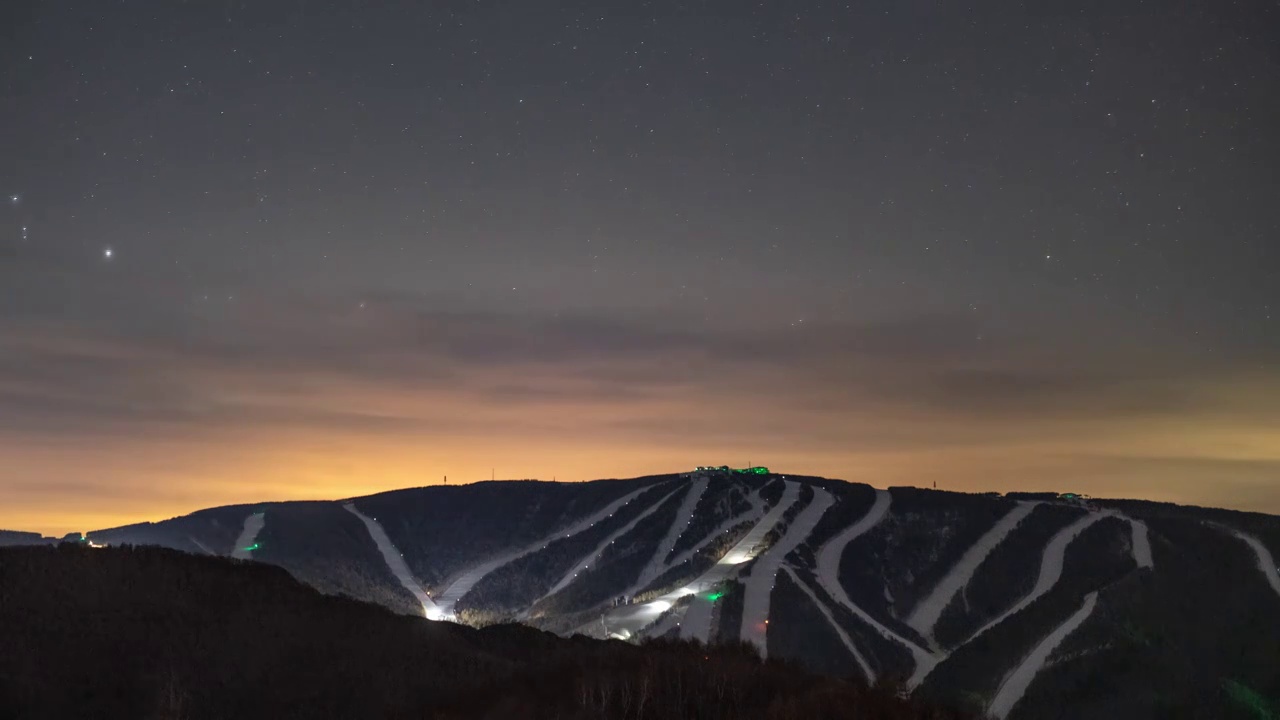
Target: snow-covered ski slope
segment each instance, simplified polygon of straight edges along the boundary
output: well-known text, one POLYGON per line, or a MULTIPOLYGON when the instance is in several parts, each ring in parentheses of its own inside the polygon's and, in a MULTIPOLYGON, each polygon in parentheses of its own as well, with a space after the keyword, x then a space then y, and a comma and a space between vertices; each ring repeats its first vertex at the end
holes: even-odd
POLYGON ((842 642, 852 655, 862 671, 868 683, 873 685, 877 679, 876 674, 868 662, 859 650, 852 639, 835 618, 830 610, 817 596, 795 573, 790 567, 784 566, 784 570, 789 574, 792 580, 807 596, 823 615, 842 642))
POLYGON ((705 592, 737 573, 738 567, 756 557, 759 546, 770 531, 774 529, 788 509, 798 500, 800 488, 798 483, 787 480, 782 497, 776 505, 766 513, 762 519, 710 569, 697 580, 673 593, 676 597, 691 595, 689 608, 681 625, 681 637, 687 639, 698 639, 705 643, 709 640, 714 601, 704 596, 705 592))
POLYGON ((667 533, 655 548, 650 560, 642 570, 636 581, 625 594, 629 596, 646 586, 660 575, 667 568, 665 560, 691 522, 697 505, 705 493, 709 485, 709 479, 704 477, 696 481, 690 486, 689 490, 677 512, 676 517, 667 533))
POLYGON ((660 498, 650 506, 626 524, 605 538, 591 551, 578 560, 555 585, 540 598, 534 604, 562 590, 577 578, 579 573, 591 569, 608 547, 608 546, 632 530, 635 526, 655 512, 680 489, 676 489, 660 498))
POLYGON ((988 708, 989 715, 1000 720, 1004 720, 1023 696, 1054 650, 1092 614, 1097 601, 1097 591, 1087 594, 1081 607, 1064 622, 1047 635, 1005 678, 988 708))
POLYGON ((1267 547, 1255 537, 1241 531, 1232 529, 1231 532, 1250 547, 1255 556, 1258 568, 1274 591, 1280 596, 1280 574, 1277 570, 1276 562, 1267 547))
POLYGON ((1139 568, 1154 568, 1154 563, 1147 525, 1140 520, 1124 517, 1131 527, 1131 543, 1134 560, 1139 568))
POLYGON ((839 581, 839 567, 844 551, 850 542, 875 527, 888 513, 891 503, 891 496, 887 490, 876 490, 875 501, 864 517, 828 542, 817 554, 817 578, 821 586, 831 597, 851 611, 862 621, 873 628, 883 637, 905 647, 912 656, 917 673, 921 678, 938 663, 938 659, 930 652, 885 626, 852 601, 839 581))
POLYGON ((1063 569, 1067 547, 1085 530, 1103 518, 1115 516, 1113 511, 1088 512, 1070 525, 1062 529, 1050 539, 1043 552, 1040 570, 1035 585, 1031 591, 1014 605, 983 626, 969 638, 968 642, 1022 610, 1051 590, 1060 579, 1063 569))
POLYGON ((463 597, 483 578, 498 569, 529 554, 544 548, 550 543, 559 538, 572 536, 590 528, 596 523, 612 515, 644 492, 651 488, 647 486, 638 489, 618 499, 599 511, 566 528, 560 530, 524 547, 496 556, 465 571, 458 576, 436 596, 436 602, 443 616, 447 618, 453 618, 455 605, 463 597))
POLYGON ((757 493, 750 496, 749 501, 752 506, 750 510, 727 520, 701 540, 692 548, 681 553, 663 566, 662 571, 678 566, 688 561, 725 533, 735 527, 744 523, 758 523, 765 511, 764 502, 757 493))
POLYGON ((232 557, 238 559, 250 559, 252 555, 252 548, 256 541, 257 536, 265 525, 265 515, 261 512, 251 514, 245 518, 242 529, 237 539, 232 552, 232 557))
POLYGON ((905 623, 918 632, 932 643, 933 631, 943 611, 955 595, 968 585, 978 567, 996 547, 1007 537, 1010 532, 1030 514, 1038 503, 1020 502, 973 544, 926 597, 919 602, 905 623))
POLYGON ((382 556, 386 565, 402 586, 414 596, 422 607, 424 616, 434 620, 442 618, 441 612, 436 604, 428 595, 409 569, 401 554, 377 520, 363 514, 351 503, 346 503, 343 507, 362 521, 382 556))
POLYGON ((739 638, 751 642, 760 650, 762 657, 768 657, 767 638, 767 624, 769 616, 771 595, 776 581, 776 576, 785 558, 793 551, 806 541, 821 518, 834 503, 833 495, 821 488, 813 487, 814 496, 811 502, 799 513, 781 538, 757 559, 746 581, 742 622, 739 638))

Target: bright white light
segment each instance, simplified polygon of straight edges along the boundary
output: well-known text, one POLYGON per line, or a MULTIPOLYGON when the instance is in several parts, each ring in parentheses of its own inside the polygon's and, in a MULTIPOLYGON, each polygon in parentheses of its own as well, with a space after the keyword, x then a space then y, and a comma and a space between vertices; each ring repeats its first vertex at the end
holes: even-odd
POLYGON ((663 600, 657 600, 649 604, 649 606, 659 613, 665 612, 670 609, 672 605, 670 602, 663 600))
POLYGON ((113 258, 114 253, 112 248, 109 247, 104 250, 103 254, 105 259, 110 260, 113 258))

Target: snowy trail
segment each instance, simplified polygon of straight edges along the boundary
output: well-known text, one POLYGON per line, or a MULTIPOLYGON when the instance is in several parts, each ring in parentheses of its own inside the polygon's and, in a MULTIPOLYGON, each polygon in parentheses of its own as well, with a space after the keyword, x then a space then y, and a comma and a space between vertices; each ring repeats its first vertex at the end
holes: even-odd
POLYGON ((876 499, 864 517, 824 545, 817 557, 817 576, 819 583, 828 594, 887 639, 903 646, 911 653, 916 666, 915 675, 908 682, 908 687, 914 687, 912 681, 918 676, 921 680, 937 664, 938 659, 927 651, 883 625, 853 602, 839 582, 839 565, 845 549, 851 541, 875 527, 886 515, 891 503, 891 497, 887 490, 876 490, 876 499))
POLYGON ((242 528, 232 552, 232 557, 238 559, 248 559, 252 558, 252 552, 249 548, 253 547, 256 541, 256 537, 265 525, 265 513, 259 512, 250 515, 245 518, 242 528))
POLYGON ((682 553, 663 566, 662 571, 681 565, 702 551, 705 547, 736 526, 746 522, 754 523, 759 521, 765 511, 758 495, 752 495, 751 500, 753 505, 752 509, 740 515, 735 516, 727 520, 701 540, 692 548, 682 553))
POLYGON ((193 536, 188 535, 188 539, 198 548, 205 553, 209 555, 215 556, 218 555, 205 545, 198 540, 193 536))
POLYGON ((615 501, 596 513, 567 528, 558 531, 529 545, 490 559, 469 569, 454 579, 435 599, 444 617, 453 618, 455 604, 464 596, 481 580, 494 571, 529 554, 545 548, 548 544, 557 539, 570 536, 586 530, 598 522, 610 516, 619 509, 653 486, 646 486, 624 496, 615 501))
POLYGON ((1132 540, 1131 544, 1134 559, 1139 568, 1153 568, 1154 564, 1148 529, 1144 522, 1125 517, 1131 526, 1132 540))
POLYGON ((905 623, 933 643, 933 631, 943 611, 958 592, 968 585, 978 567, 987 557, 1009 534, 1019 524, 1032 512, 1038 503, 1021 501, 970 547, 934 588, 931 593, 920 601, 905 623))
POLYGON ((851 653, 862 670, 869 685, 874 685, 877 679, 875 672, 858 649, 852 639, 835 619, 830 610, 805 583, 804 584, 790 567, 782 568, 789 574, 791 578, 805 593, 824 616, 840 638, 846 647, 851 653))
POLYGON ((774 529, 785 513, 799 499, 799 483, 786 480, 784 492, 778 504, 768 511, 761 520, 710 569, 694 582, 670 594, 678 598, 687 595, 694 595, 681 627, 681 637, 687 639, 698 639, 705 643, 709 641, 714 601, 701 597, 701 593, 709 590, 735 572, 738 566, 756 557, 757 548, 767 534, 774 529))
POLYGON ((387 566, 403 587, 415 597, 422 607, 424 616, 435 621, 441 618, 441 613, 435 602, 429 597, 407 566, 402 555, 381 526, 376 520, 363 514, 351 503, 345 503, 344 508, 362 521, 379 550, 387 566))
MULTIPOLYGON (((611 617, 610 623, 617 623, 618 627, 627 633, 634 634, 642 630, 678 599, 693 592, 690 588, 700 587, 710 583, 703 582, 707 577, 705 573, 683 587, 652 600, 641 604, 611 609, 608 613, 611 617)), ((729 529, 744 522, 759 523, 763 512, 763 500, 755 493, 749 498, 753 506, 751 510, 726 521, 692 549, 682 554, 664 566, 663 571, 681 564, 691 558, 729 529)), ((592 622, 584 625, 577 632, 589 635, 597 623, 592 622)), ((716 570, 714 565, 707 573, 716 570)))
POLYGON ((534 605, 546 598, 551 596, 568 586, 581 572, 592 568, 609 546, 655 512, 674 495, 679 492, 678 488, 663 496, 625 525, 606 537, 590 552, 578 560, 552 588, 532 603, 534 605))
POLYGON ((657 578, 666 568, 665 559, 691 522, 696 507, 709 485, 709 478, 702 478, 691 485, 688 493, 677 512, 675 520, 664 538, 658 543, 649 562, 641 572, 637 580, 624 594, 631 596, 657 578))
POLYGON ((1089 512, 1075 522, 1061 530, 1050 539, 1043 552, 1040 571, 1034 588, 1016 604, 978 630, 967 640, 966 644, 1025 608, 1051 590, 1061 577, 1067 548, 1072 541, 1085 530, 1098 521, 1116 515, 1113 511, 1089 512))
POLYGON ((807 507, 799 513, 781 538, 757 559, 746 582, 743 612, 739 638, 750 641, 759 649, 762 657, 768 658, 767 637, 767 626, 771 603, 771 594, 776 582, 776 576, 786 556, 806 541, 819 520, 834 503, 833 495, 821 488, 813 487, 814 497, 807 507))
POLYGON ((1258 567, 1274 591, 1280 596, 1280 573, 1277 568, 1275 560, 1265 545, 1255 537, 1238 530, 1230 529, 1231 533, 1250 546, 1255 555, 1258 567))
POLYGON ((989 715, 1000 720, 1004 720, 1023 696, 1033 680, 1045 664, 1048 658, 1061 642, 1080 626, 1093 612, 1097 598, 1097 591, 1087 595, 1080 609, 1043 639, 1004 680, 988 709, 989 715))

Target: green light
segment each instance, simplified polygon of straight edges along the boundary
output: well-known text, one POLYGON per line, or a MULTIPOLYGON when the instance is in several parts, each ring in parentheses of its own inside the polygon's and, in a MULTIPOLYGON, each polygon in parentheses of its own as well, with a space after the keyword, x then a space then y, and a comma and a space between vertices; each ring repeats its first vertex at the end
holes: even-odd
POLYGON ((259 542, 252 545, 243 549, 244 552, 251 552, 257 550, 260 546, 259 542))
POLYGON ((709 601, 713 602, 717 601, 724 596, 724 592, 717 592, 708 595, 707 598, 709 601))

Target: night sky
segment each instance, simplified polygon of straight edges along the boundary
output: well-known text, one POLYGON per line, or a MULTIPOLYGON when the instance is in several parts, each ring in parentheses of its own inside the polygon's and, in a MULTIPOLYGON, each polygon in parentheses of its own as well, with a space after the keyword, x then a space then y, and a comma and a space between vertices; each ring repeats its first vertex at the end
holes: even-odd
POLYGON ((234 502, 352 496, 396 487, 497 478, 581 480, 679 471, 698 464, 766 464, 779 471, 960 490, 1056 489, 1280 512, 1280 11, 1271 0, 1016 2, 642 2, 638 0, 78 2, 0 2, 0 527, 55 532, 110 526, 234 502))

